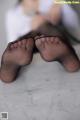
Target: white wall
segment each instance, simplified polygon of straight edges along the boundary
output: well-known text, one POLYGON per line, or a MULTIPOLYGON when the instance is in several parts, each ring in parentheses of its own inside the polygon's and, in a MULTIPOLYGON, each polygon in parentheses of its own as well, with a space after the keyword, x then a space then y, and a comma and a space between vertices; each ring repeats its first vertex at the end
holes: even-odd
POLYGON ((0 0, 0 59, 2 54, 2 53, 4 50, 6 46, 6 38, 5 25, 5 15, 6 11, 16 3, 16 0, 0 0))

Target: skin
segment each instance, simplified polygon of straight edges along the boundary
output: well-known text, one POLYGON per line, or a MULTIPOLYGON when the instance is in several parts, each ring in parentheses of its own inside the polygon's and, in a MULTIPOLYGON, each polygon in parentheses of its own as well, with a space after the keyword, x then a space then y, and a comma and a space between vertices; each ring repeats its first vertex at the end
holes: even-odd
POLYGON ((56 4, 52 6, 48 13, 47 12, 44 16, 40 14, 34 16, 33 20, 32 21, 32 30, 36 30, 37 29, 43 24, 47 21, 54 25, 58 25, 61 19, 61 5, 56 5, 56 4))
POLYGON ((60 61, 67 71, 72 72, 78 71, 80 68, 80 63, 78 58, 75 52, 70 45, 71 44, 66 43, 65 38, 62 42, 62 35, 60 36, 61 32, 60 34, 59 31, 53 27, 49 26, 51 25, 47 23, 43 25, 39 30, 30 32, 30 33, 20 38, 16 41, 8 45, 8 46, 3 54, 2 59, 0 71, 0 79, 4 82, 9 83, 13 82, 17 78, 19 71, 22 67, 31 63, 32 58, 33 54, 33 50, 35 46, 36 46, 40 53, 42 58, 46 61, 50 62, 58 59, 60 61), (45 37, 48 36, 52 36, 55 35, 60 37, 45 37), (43 33, 45 33, 47 34, 40 35, 43 33), (39 31, 42 31, 42 33, 41 32, 39 31))
MULTIPOLYGON (((79 70, 80 66, 80 64, 79 60, 76 55, 77 54, 73 54, 72 50, 69 48, 69 44, 64 43, 60 38, 59 40, 61 33, 59 33, 59 31, 54 30, 53 27, 46 26, 46 24, 43 24, 47 21, 46 20, 55 25, 56 25, 59 23, 61 15, 60 16, 60 12, 61 6, 55 6, 54 8, 52 7, 49 12, 45 17, 39 14, 34 16, 32 23, 32 29, 33 31, 27 35, 23 36, 24 37, 19 38, 19 41, 15 41, 15 42, 10 44, 6 49, 2 57, 2 62, 0 72, 0 78, 1 78, 3 82, 9 83, 15 80, 22 66, 30 64, 30 63, 32 59, 33 51, 34 47, 34 43, 33 39, 35 40, 35 44, 41 55, 43 59, 49 62, 54 61, 57 57, 63 65, 67 71, 71 72, 75 72, 75 71, 79 70), (44 37, 43 35, 41 36, 39 35, 38 37, 37 34, 39 31, 41 35, 41 32, 49 36, 54 36, 52 35, 60 36, 58 37, 44 37), (43 27, 42 28, 39 26, 43 25, 43 27), (55 10, 56 12, 56 13, 54 12, 55 10), (44 38, 39 38, 42 37, 44 38), (15 58, 17 57, 18 59, 15 58), (31 35, 31 39, 30 37, 31 35)), ((38 11, 38 1, 36 0, 23 0, 22 4, 24 7, 24 9, 25 13, 26 13, 33 10, 38 11)), ((64 42, 66 40, 65 38, 64 42)))
POLYGON ((62 5, 60 4, 56 4, 52 5, 52 6, 46 15, 46 19, 53 24, 56 25, 60 22, 62 14, 61 16, 61 9, 62 5))
POLYGON ((21 4, 22 4, 25 14, 29 12, 29 11, 33 11, 38 12, 38 14, 34 15, 32 22, 32 30, 34 30, 38 29, 39 25, 40 26, 47 21, 48 21, 53 24, 56 25, 58 24, 61 19, 61 5, 57 4, 52 5, 52 6, 48 12, 48 14, 47 12, 44 16, 39 13, 39 4, 39 0, 23 0, 21 4))
POLYGON ((3 82, 10 83, 15 80, 19 72, 19 71, 23 65, 24 66, 30 64, 30 63, 32 59, 33 54, 34 42, 32 38, 28 38, 30 39, 24 39, 21 41, 19 41, 13 44, 9 44, 4 53, 3 54, 1 63, 0 74, 0 78, 3 82))
POLYGON ((37 38, 36 43, 35 43, 40 53, 42 58, 46 61, 49 62, 54 61, 58 61, 56 60, 60 61, 65 68, 68 72, 75 72, 80 69, 80 63, 78 58, 77 60, 77 58, 72 52, 67 45, 63 42, 61 42, 63 41, 59 39, 61 38, 55 37, 43 37, 45 36, 37 38))
POLYGON ((39 7, 39 0, 23 0, 22 3, 21 3, 24 9, 25 14, 26 13, 30 11, 34 11, 37 12, 39 7))

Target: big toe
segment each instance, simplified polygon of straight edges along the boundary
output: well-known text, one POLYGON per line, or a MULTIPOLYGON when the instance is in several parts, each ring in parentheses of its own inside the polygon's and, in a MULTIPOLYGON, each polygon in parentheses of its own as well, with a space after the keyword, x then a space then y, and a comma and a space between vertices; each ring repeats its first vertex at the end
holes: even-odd
POLYGON ((45 47, 44 41, 45 42, 46 41, 41 40, 44 38, 39 38, 41 39, 37 39, 35 43, 37 48, 40 50, 38 51, 42 51, 45 47))

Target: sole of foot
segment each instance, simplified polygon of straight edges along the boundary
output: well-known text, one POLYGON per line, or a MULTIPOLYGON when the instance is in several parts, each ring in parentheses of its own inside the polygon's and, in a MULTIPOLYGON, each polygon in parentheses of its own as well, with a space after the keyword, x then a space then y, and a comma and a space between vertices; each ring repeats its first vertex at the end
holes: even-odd
POLYGON ((39 38, 35 41, 36 46, 40 53, 42 58, 46 61, 49 62, 57 60, 61 62, 67 71, 71 72, 75 72, 79 70, 80 68, 80 63, 78 58, 77 55, 73 54, 73 53, 68 46, 69 45, 67 45, 63 42, 62 41, 60 38, 56 37, 39 37, 41 38, 37 37, 39 38))
POLYGON ((2 59, 0 72, 0 76, 3 81, 8 82, 12 82, 16 77, 18 73, 20 67, 21 68, 23 66, 30 64, 30 63, 32 59, 33 54, 34 42, 32 38, 28 39, 27 40, 25 39, 20 41, 14 42, 16 43, 9 44, 7 48, 3 54, 2 59))

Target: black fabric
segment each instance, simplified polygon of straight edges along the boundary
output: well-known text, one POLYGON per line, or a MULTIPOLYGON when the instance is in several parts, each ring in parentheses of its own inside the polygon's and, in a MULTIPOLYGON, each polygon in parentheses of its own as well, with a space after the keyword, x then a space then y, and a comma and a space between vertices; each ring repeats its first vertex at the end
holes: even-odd
MULTIPOLYGON (((65 43, 72 52, 74 55, 75 53, 76 58, 77 57, 75 52, 72 46, 68 37, 68 35, 65 29, 66 28, 61 26, 63 25, 59 24, 58 26, 53 25, 50 23, 46 22, 46 23, 40 26, 37 30, 29 32, 30 33, 23 35, 25 36, 22 36, 16 40, 16 41, 10 43, 11 44, 16 42, 17 41, 20 41, 24 39, 33 38, 33 39, 37 36, 45 35, 43 36, 47 37, 45 36, 49 37, 54 36, 56 37, 56 36, 60 38, 61 41, 65 43)), ((38 49, 36 47, 35 45, 34 50, 33 52, 36 53, 38 52, 38 49)))

